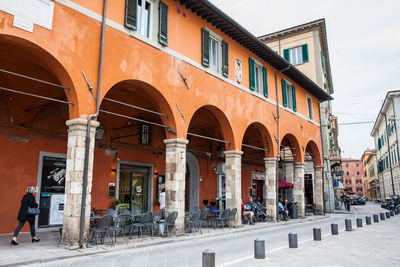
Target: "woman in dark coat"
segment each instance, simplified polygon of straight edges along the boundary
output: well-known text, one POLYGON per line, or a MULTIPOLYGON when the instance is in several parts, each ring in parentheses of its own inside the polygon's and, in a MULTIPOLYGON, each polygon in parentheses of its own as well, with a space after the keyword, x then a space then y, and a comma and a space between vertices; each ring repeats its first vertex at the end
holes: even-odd
POLYGON ((35 187, 33 186, 28 186, 26 191, 28 192, 22 197, 21 204, 19 211, 17 219, 18 219, 19 223, 15 231, 12 239, 11 242, 12 245, 18 245, 17 241, 17 237, 20 231, 24 225, 27 220, 29 224, 31 232, 32 239, 32 243, 34 242, 38 242, 41 240, 36 237, 35 230, 35 215, 32 215, 28 214, 28 206, 34 208, 38 207, 38 205, 35 201, 33 194, 35 191, 35 187))

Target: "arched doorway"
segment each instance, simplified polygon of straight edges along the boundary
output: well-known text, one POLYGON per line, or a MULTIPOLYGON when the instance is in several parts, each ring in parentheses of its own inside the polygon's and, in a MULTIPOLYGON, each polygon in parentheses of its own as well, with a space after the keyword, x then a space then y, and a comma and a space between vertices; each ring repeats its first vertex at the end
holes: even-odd
POLYGON ((186 171, 185 194, 185 211, 194 211, 194 207, 199 207, 199 186, 200 174, 199 165, 197 160, 194 154, 190 152, 186 152, 186 171))

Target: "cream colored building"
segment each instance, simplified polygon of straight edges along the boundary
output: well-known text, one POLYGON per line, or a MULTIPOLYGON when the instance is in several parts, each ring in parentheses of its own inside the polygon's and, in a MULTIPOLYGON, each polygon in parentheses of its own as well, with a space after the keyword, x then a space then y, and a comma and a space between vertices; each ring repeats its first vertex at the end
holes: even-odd
MULTIPOLYGON (((259 39, 297 68, 307 75, 310 79, 326 91, 330 95, 334 94, 332 79, 326 29, 325 18, 314 21, 258 37, 259 39)), ((333 183, 332 179, 336 177, 341 165, 341 161, 340 148, 338 144, 338 130, 337 117, 332 115, 332 106, 330 100, 320 104, 321 123, 321 132, 323 143, 324 167, 324 190, 325 208, 326 212, 333 212, 334 208, 334 196, 333 183)), ((306 165, 309 164, 306 158, 306 165)))
POLYGON ((377 173, 380 185, 382 199, 390 198, 393 194, 400 195, 400 175, 399 144, 400 128, 399 130, 400 122, 400 90, 389 91, 386 96, 372 130, 371 135, 374 138, 376 149, 377 173))
POLYGON ((379 198, 380 198, 380 188, 377 173, 377 172, 376 149, 367 149, 363 154, 361 158, 364 168, 364 177, 365 195, 368 199, 375 200, 379 198))

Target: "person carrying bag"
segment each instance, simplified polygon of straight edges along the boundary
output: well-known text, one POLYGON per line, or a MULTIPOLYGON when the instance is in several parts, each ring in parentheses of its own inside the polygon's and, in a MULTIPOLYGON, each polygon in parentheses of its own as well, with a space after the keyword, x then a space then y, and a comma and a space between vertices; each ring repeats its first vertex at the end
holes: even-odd
POLYGON ((34 186, 28 186, 26 190, 27 193, 24 195, 21 201, 21 205, 19 210, 17 220, 18 218, 19 223, 16 229, 15 229, 13 237, 11 241, 11 245, 18 245, 17 241, 17 237, 20 231, 24 225, 27 220, 29 224, 31 232, 32 239, 32 243, 41 241, 37 237, 35 231, 35 216, 39 214, 40 210, 37 203, 35 201, 33 194, 36 191, 34 186))

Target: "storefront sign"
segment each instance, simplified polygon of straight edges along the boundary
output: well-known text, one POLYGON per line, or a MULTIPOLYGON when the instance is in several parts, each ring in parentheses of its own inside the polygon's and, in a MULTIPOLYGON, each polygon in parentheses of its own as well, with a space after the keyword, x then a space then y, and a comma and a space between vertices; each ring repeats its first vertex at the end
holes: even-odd
POLYGON ((115 187, 115 183, 109 183, 108 186, 108 197, 110 197, 114 198, 115 196, 116 189, 115 187))
POLYGON ((252 172, 252 179, 255 180, 265 180, 265 173, 256 172, 252 172))

